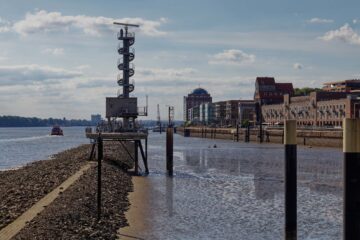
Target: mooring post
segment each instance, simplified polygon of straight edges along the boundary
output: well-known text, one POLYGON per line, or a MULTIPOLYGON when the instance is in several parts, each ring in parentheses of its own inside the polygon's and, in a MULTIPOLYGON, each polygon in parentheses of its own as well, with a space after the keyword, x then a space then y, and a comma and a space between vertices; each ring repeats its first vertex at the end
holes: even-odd
POLYGON ((250 142, 250 124, 248 124, 247 127, 245 137, 245 142, 250 142))
POLYGON ((96 143, 93 143, 92 146, 91 152, 89 157, 89 161, 91 161, 93 158, 95 151, 95 149, 96 143))
POLYGON ((297 156, 296 133, 296 120, 285 120, 285 135, 284 139, 285 151, 285 240, 297 240, 297 156))
POLYGON ((360 119, 351 119, 347 118, 343 120, 343 143, 344 161, 343 165, 344 193, 343 200, 344 204, 343 209, 343 240, 351 240, 360 239, 360 190, 360 135, 360 119))
POLYGON ((134 165, 135 169, 134 171, 135 175, 138 175, 139 174, 138 169, 138 147, 139 143, 138 145, 138 140, 135 140, 134 143, 134 152, 135 166, 134 165))
POLYGON ((166 137, 166 168, 169 176, 173 176, 173 129, 174 128, 171 127, 167 128, 166 137))
POLYGON ((239 125, 237 122, 236 127, 236 141, 239 142, 239 125))
POLYGON ((147 160, 148 158, 148 137, 146 137, 145 140, 145 156, 147 160))
POLYGON ((97 219, 100 220, 101 216, 101 164, 103 157, 103 141, 101 135, 101 133, 100 132, 97 140, 98 144, 98 168, 97 175, 98 179, 97 194, 97 219))

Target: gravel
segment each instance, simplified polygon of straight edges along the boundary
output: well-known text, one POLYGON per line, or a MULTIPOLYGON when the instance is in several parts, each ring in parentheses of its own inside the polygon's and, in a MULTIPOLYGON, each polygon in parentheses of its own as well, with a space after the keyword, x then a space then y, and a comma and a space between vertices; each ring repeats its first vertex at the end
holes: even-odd
MULTIPOLYGON (((105 143, 104 159, 102 170, 102 215, 100 221, 97 220, 97 167, 93 166, 73 184, 31 221, 13 239, 116 239, 118 229, 127 225, 124 213, 129 207, 128 194, 132 189, 131 177, 125 170, 132 168, 132 161, 126 152, 117 143, 105 143)), ((56 155, 50 160, 35 162, 17 170, 0 172, 0 228, 4 227, 19 216, 40 199, 77 171, 87 160, 90 153, 90 145, 84 145, 77 148, 65 151, 56 155)))

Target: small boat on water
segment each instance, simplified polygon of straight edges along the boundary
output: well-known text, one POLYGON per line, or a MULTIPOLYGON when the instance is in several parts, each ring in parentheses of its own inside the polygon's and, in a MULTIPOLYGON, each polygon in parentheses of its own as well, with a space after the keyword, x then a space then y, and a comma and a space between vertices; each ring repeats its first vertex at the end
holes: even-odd
POLYGON ((56 125, 54 126, 53 127, 51 131, 51 135, 54 135, 63 136, 63 130, 59 127, 61 126, 56 125))

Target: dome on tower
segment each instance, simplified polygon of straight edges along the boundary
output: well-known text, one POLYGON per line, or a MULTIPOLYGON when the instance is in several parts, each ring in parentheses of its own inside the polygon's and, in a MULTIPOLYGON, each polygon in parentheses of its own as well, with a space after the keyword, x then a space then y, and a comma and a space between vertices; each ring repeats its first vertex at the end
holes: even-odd
POLYGON ((208 94, 208 93, 205 89, 201 88, 197 88, 193 90, 192 93, 193 94, 199 95, 204 94, 208 94))

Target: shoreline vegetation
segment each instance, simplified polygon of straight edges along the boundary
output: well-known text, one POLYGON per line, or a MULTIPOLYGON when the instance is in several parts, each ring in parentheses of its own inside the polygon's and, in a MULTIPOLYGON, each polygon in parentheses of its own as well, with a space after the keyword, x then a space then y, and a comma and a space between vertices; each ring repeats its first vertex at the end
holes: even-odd
POLYGON ((0 127, 46 127, 55 125, 66 126, 91 126, 93 125, 91 121, 86 120, 82 119, 74 119, 68 120, 65 118, 60 119, 54 118, 42 119, 35 117, 30 117, 10 116, 0 116, 0 127))
MULTIPOLYGON (((102 199, 103 199, 101 220, 97 221, 96 201, 97 183, 97 168, 95 163, 75 182, 69 188, 65 190, 48 206, 31 221, 16 235, 13 239, 116 239, 118 229, 128 225, 125 214, 130 205, 127 194, 133 190, 131 177, 126 171, 134 166, 130 158, 116 143, 107 143, 104 147, 104 158, 102 170, 102 199)), ((55 154, 51 159, 33 162, 23 167, 14 170, 0 171, 0 230, 12 222, 43 197, 53 190, 87 163, 90 152, 90 145, 86 144, 55 154)))

